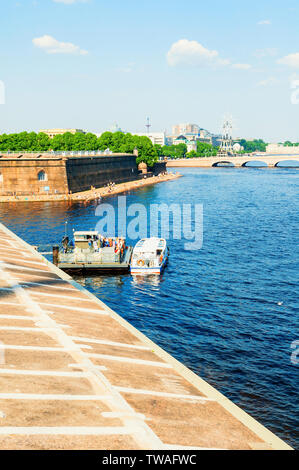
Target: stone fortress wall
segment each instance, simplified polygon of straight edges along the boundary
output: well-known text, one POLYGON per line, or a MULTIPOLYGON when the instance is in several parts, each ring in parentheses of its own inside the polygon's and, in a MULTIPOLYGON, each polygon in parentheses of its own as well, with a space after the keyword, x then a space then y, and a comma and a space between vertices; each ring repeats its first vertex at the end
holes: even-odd
POLYGON ((97 188, 104 186, 110 182, 121 183, 135 180, 139 178, 139 173, 136 161, 136 155, 130 154, 123 154, 88 156, 76 157, 78 156, 71 156, 25 155, 18 155, 20 156, 0 155, 0 196, 7 196, 14 195, 18 196, 31 195, 54 195, 74 193, 82 191, 90 190, 91 186, 97 188))

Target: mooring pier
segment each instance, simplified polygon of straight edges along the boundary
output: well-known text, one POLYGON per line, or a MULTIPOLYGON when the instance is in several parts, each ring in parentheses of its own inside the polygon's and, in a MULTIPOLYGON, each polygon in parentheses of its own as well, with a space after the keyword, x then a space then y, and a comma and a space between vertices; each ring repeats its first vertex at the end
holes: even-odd
POLYGON ((99 300, 46 260, 31 247, 0 223, 0 449, 181 449, 291 449, 288 445, 147 338, 99 300))

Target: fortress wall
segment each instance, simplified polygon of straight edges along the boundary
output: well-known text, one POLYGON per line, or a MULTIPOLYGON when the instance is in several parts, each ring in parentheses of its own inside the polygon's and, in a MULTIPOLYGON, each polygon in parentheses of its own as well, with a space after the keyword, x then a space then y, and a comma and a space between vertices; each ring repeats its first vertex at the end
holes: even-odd
POLYGON ((66 168, 69 190, 74 193, 89 190, 92 186, 96 188, 102 187, 110 182, 119 183, 126 182, 138 179, 139 174, 136 162, 136 156, 123 154, 125 155, 116 155, 104 157, 82 157, 84 158, 72 157, 68 158, 66 164, 66 168))
POLYGON ((92 186, 96 188, 102 187, 110 182, 119 183, 137 180, 139 176, 135 155, 127 154, 116 154, 118 155, 85 157, 70 157, 66 156, 56 157, 13 157, 8 157, 0 158, 0 196, 10 196, 15 195, 19 196, 36 195, 53 195, 73 193, 90 190, 92 186), (40 181, 38 176, 41 171, 45 172, 45 179, 40 181))
POLYGON ((41 195, 68 194, 68 189, 65 162, 62 158, 56 159, 25 159, 10 159, 4 160, 0 159, 0 195, 4 196, 17 195, 41 195), (39 181, 38 176, 41 171, 45 171, 45 180, 39 181))

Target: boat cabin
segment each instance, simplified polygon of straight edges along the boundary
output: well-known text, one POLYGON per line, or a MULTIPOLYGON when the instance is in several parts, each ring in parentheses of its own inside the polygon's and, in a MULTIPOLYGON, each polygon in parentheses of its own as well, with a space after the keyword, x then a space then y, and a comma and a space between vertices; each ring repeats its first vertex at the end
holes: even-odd
POLYGON ((99 236, 98 232, 94 231, 79 231, 74 233, 74 235, 75 247, 81 249, 88 249, 89 247, 89 243, 92 242, 99 240, 99 236))
POLYGON ((158 261, 165 251, 166 247, 166 242, 164 239, 154 238, 147 239, 143 239, 139 241, 136 245, 134 249, 133 256, 133 260, 137 260, 141 258, 148 261, 152 260, 156 260, 158 261))

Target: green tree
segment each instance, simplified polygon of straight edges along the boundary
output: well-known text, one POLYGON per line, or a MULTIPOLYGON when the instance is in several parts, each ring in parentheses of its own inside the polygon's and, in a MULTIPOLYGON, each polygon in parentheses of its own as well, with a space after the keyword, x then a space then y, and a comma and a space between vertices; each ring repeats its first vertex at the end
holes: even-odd
POLYGON ((145 136, 133 136, 134 148, 137 148, 138 151, 137 164, 144 162, 151 168, 158 159, 158 155, 156 150, 154 146, 149 138, 145 136))
POLYGON ((186 158, 197 158, 199 156, 197 152, 193 150, 191 151, 186 154, 186 158))
POLYGON ((218 148, 208 143, 204 142, 197 142, 197 153, 199 157, 205 157, 216 156, 218 152, 218 148))
POLYGON ((241 139, 239 143, 244 148, 244 152, 246 153, 250 153, 258 151, 261 152, 265 152, 266 150, 267 144, 261 139, 255 139, 251 141, 248 141, 244 139, 241 139))
POLYGON ((53 137, 51 141, 51 149, 54 151, 60 151, 65 150, 64 147, 63 139, 63 135, 57 135, 53 137))
POLYGON ((108 132, 104 132, 98 139, 98 149, 103 151, 112 146, 113 142, 113 134, 114 133, 106 131, 108 132))
POLYGON ((163 146, 162 149, 162 155, 166 156, 167 157, 176 159, 185 157, 187 153, 187 148, 186 144, 181 143, 177 145, 163 146))
POLYGON ((51 139, 44 133, 38 133, 36 137, 38 151, 42 151, 41 152, 49 150, 51 145, 51 139))
POLYGON ((85 139, 85 149, 83 150, 89 151, 93 151, 98 150, 98 141, 97 136, 91 133, 86 133, 88 134, 84 135, 85 139))

